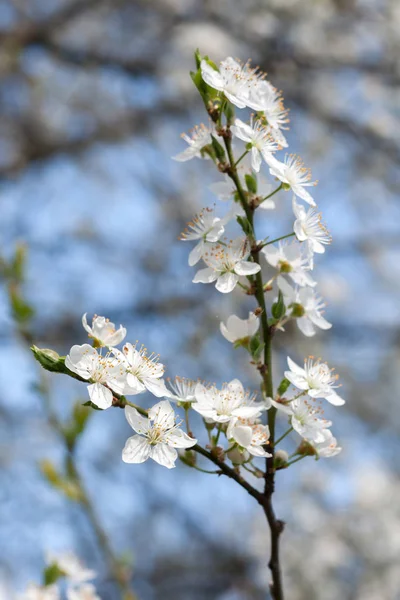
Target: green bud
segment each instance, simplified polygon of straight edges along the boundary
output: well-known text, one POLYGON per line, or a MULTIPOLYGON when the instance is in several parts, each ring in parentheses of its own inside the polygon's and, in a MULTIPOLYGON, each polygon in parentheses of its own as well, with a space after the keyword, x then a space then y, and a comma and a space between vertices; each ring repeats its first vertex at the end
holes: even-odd
POLYGON ((86 381, 78 375, 69 370, 65 365, 65 357, 59 356, 58 353, 53 350, 49 349, 41 349, 33 345, 31 348, 35 358, 41 365, 45 369, 51 372, 62 373, 74 378, 80 381, 86 381))
POLYGON ((227 121, 228 126, 229 125, 233 122, 235 115, 235 110, 233 105, 227 100, 226 101, 224 107, 224 113, 226 117, 227 121))
POLYGON ((246 236, 251 236, 253 235, 253 231, 250 223, 246 217, 241 216, 237 216, 237 221, 238 223, 241 227, 246 236))
POLYGON ((190 467, 192 467, 196 465, 197 459, 196 453, 192 450, 188 449, 181 453, 179 453, 179 457, 181 461, 185 464, 190 467))
POLYGON ((281 290, 279 290, 278 299, 272 306, 272 314, 275 319, 279 319, 283 317, 284 316, 286 312, 286 308, 281 290))
POLYGON ((297 303, 293 303, 291 306, 292 310, 291 316, 297 318, 303 317, 305 313, 305 309, 304 308, 301 304, 297 303))
POLYGON ((265 344, 261 341, 259 333, 257 333, 251 338, 249 346, 249 350, 253 359, 253 360, 257 361, 259 360, 264 349, 265 344))
POLYGON ((290 385, 290 381, 288 379, 284 378, 280 383, 277 390, 279 395, 280 396, 284 395, 290 385))
POLYGON ((212 140, 212 144, 215 154, 219 161, 224 162, 226 161, 225 151, 223 147, 217 140, 214 136, 211 136, 212 140))
POLYGON ((286 191, 290 190, 291 188, 290 184, 284 183, 282 183, 282 188, 286 191))
POLYGON ((257 193, 257 180, 256 175, 252 174, 246 174, 245 176, 245 180, 247 188, 250 193, 255 194, 257 193))

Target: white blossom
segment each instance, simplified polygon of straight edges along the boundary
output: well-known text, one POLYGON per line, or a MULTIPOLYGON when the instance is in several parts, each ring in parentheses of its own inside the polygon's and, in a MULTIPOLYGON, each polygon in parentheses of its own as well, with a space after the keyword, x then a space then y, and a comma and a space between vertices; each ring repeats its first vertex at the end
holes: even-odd
MULTIPOLYGON (((304 286, 315 286, 316 284, 309 272, 311 269, 310 259, 304 255, 301 244, 295 242, 289 243, 280 241, 277 247, 271 244, 264 247, 262 251, 268 263, 279 271, 283 275, 288 275, 297 285, 304 286)), ((278 278, 278 286, 280 281, 281 278, 278 278)))
MULTIPOLYGON (((203 124, 199 125, 194 127, 191 133, 191 137, 184 133, 181 136, 188 145, 186 149, 172 158, 179 162, 184 162, 196 158, 203 158, 203 156, 201 152, 204 147, 212 143, 211 135, 213 131, 213 126, 208 127, 203 124)), ((204 158, 208 158, 208 157, 205 153, 204 158)))
POLYGON ((268 165, 272 167, 274 166, 278 167, 279 163, 273 155, 273 153, 280 149, 279 145, 271 135, 269 127, 265 126, 261 120, 255 120, 251 119, 250 126, 239 119, 235 119, 235 124, 231 128, 232 133, 238 138, 248 143, 251 148, 251 162, 253 170, 258 173, 260 170, 262 157, 268 165))
POLYGON ((196 444, 197 440, 190 437, 180 429, 175 419, 175 413, 169 401, 163 400, 152 407, 148 412, 148 418, 141 416, 136 409, 127 405, 125 409, 126 418, 136 434, 128 439, 122 453, 122 460, 127 463, 141 463, 151 458, 159 464, 168 468, 173 468, 178 455, 176 448, 189 448, 196 444))
POLYGON ((101 316, 94 315, 92 322, 92 326, 89 326, 87 322, 87 313, 85 313, 82 318, 82 323, 84 328, 88 333, 90 338, 93 338, 97 346, 105 346, 109 347, 116 346, 122 342, 126 336, 126 329, 121 324, 118 330, 115 329, 115 325, 106 318, 101 316))
POLYGON ((342 449, 341 447, 337 446, 337 441, 329 429, 328 429, 323 432, 324 434, 324 440, 319 442, 312 443, 318 457, 319 458, 328 458, 333 457, 340 453, 342 449))
POLYGON ((91 584, 86 583, 77 587, 69 587, 66 592, 67 600, 101 600, 100 596, 97 593, 95 587, 91 584))
POLYGON ((201 60, 201 72, 203 80, 211 87, 224 93, 227 99, 239 108, 245 108, 247 105, 251 85, 253 85, 257 78, 255 70, 249 67, 249 63, 242 65, 231 57, 228 57, 220 63, 220 67, 219 71, 214 69, 206 60, 201 60))
POLYGON ((285 404, 280 402, 272 401, 271 404, 289 416, 292 427, 299 435, 309 441, 318 442, 324 442, 327 428, 331 426, 332 422, 320 417, 323 413, 320 406, 312 402, 304 396, 300 396, 286 402, 285 404))
POLYGON ((228 317, 226 325, 222 322, 220 324, 220 329, 221 333, 229 342, 233 343, 239 340, 250 338, 259 330, 259 319, 253 312, 249 312, 249 317, 246 319, 241 319, 235 315, 231 315, 228 317))
POLYGON ((311 182, 311 173, 309 169, 305 168, 301 159, 295 155, 286 155, 283 163, 277 161, 276 164, 270 165, 270 173, 281 181, 284 185, 288 186, 292 190, 294 194, 308 203, 312 206, 315 206, 315 202, 310 194, 305 188, 310 186, 314 186, 318 182, 311 182))
POLYGON ((249 391, 245 391, 240 381, 234 378, 230 383, 224 384, 220 390, 215 386, 206 387, 201 383, 197 383, 195 394, 197 402, 193 403, 193 409, 203 416, 208 422, 228 423, 233 417, 250 418, 258 416, 261 412, 265 408, 263 404, 254 402, 255 398, 249 391))
POLYGON ((316 360, 312 357, 304 360, 304 369, 297 365, 293 360, 288 357, 288 365, 290 370, 285 372, 285 377, 296 387, 301 390, 305 391, 313 398, 324 398, 334 405, 338 406, 346 403, 336 392, 338 376, 333 373, 333 369, 330 369, 326 363, 322 363, 320 359, 316 360))
MULTIPOLYGON (((109 352, 104 356, 98 353, 97 350, 88 344, 81 345, 73 345, 65 360, 65 364, 68 369, 92 383, 87 387, 90 399, 95 405, 102 409, 109 408, 112 404, 113 395, 111 390, 117 393, 122 393, 125 386, 126 374, 122 362, 115 355, 111 356, 109 352)), ((118 351, 114 349, 113 354, 118 351)))
POLYGON ((288 314, 296 317, 296 323, 302 333, 308 337, 313 337, 316 333, 316 328, 327 330, 331 328, 332 324, 327 321, 323 315, 323 311, 326 305, 322 298, 317 294, 315 290, 308 287, 302 288, 292 288, 285 280, 281 279, 278 283, 281 290, 284 296, 285 302, 288 308, 288 314))
POLYGON ((126 373, 126 385, 123 393, 128 395, 133 394, 138 394, 146 391, 146 389, 157 397, 169 396, 169 393, 162 378, 164 373, 164 365, 159 362, 159 355, 152 353, 148 355, 147 350, 143 345, 138 349, 130 343, 126 343, 123 348, 123 352, 114 349, 114 353, 124 365, 126 373))
POLYGON ((262 448, 268 443, 270 435, 269 427, 256 422, 252 419, 242 419, 235 416, 229 423, 226 435, 228 440, 236 442, 240 447, 245 449, 250 454, 257 457, 271 457, 272 455, 262 448))
POLYGON ((324 245, 327 245, 331 243, 332 239, 326 227, 322 222, 321 213, 318 213, 315 208, 311 208, 306 211, 304 207, 296 203, 295 198, 293 198, 293 209, 296 219, 294 225, 294 231, 298 240, 307 242, 310 254, 317 253, 324 253, 325 251, 324 245))
POLYGON ((60 554, 49 552, 46 555, 46 562, 50 565, 55 563, 68 579, 71 583, 83 583, 95 578, 96 576, 96 572, 87 568, 75 554, 71 552, 67 552, 60 554))
POLYGON ((247 103, 249 107, 257 111, 262 111, 271 129, 271 134, 282 147, 287 147, 287 142, 280 129, 287 129, 288 117, 288 112, 284 107, 281 93, 269 82, 265 80, 257 82, 257 85, 251 87, 247 103))
POLYGON ((168 380, 168 386, 171 392, 169 399, 175 402, 186 403, 190 403, 196 401, 195 394, 195 389, 198 382, 187 378, 176 376, 174 381, 168 380))
POLYGON ((36 584, 29 584, 25 592, 18 596, 18 600, 60 600, 61 596, 58 587, 55 585, 44 586, 40 586, 36 584))
POLYGON ((259 264, 246 260, 250 255, 249 245, 246 239, 238 238, 228 245, 217 243, 209 247, 203 255, 203 261, 207 264, 207 268, 202 269, 197 272, 193 280, 194 283, 211 283, 216 281, 216 289, 222 293, 229 293, 235 288, 240 276, 246 276, 255 274, 259 272, 261 268, 259 264))
POLYGON ((189 265, 194 266, 201 259, 207 245, 207 243, 217 242, 224 232, 224 221, 220 218, 216 217, 214 213, 214 209, 205 208, 188 223, 186 229, 180 234, 180 239, 184 241, 199 241, 189 254, 189 265))

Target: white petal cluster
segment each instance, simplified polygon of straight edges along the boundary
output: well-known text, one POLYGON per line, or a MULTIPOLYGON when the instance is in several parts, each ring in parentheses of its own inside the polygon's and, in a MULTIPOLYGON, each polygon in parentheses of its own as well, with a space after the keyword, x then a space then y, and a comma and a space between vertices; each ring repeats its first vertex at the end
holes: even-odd
POLYGON ((213 132, 213 126, 208 127, 203 124, 194 127, 191 133, 191 137, 186 134, 182 134, 182 137, 189 146, 182 152, 173 157, 173 159, 179 162, 185 162, 194 158, 208 158, 207 154, 202 155, 202 150, 212 142, 211 136, 213 132))
POLYGON ((183 241, 197 241, 196 245, 189 254, 188 264, 192 267, 200 261, 205 251, 207 244, 219 241, 225 230, 224 223, 222 219, 215 216, 214 209, 205 208, 188 223, 186 229, 181 233, 180 238, 183 241))
POLYGON ((250 126, 239 119, 235 119, 235 125, 231 127, 231 131, 235 136, 248 144, 251 150, 251 164, 254 171, 258 173, 261 169, 262 157, 270 167, 278 168, 279 164, 273 153, 281 148, 272 135, 270 127, 265 125, 262 121, 251 119, 250 126))
MULTIPOLYGON (((101 600, 94 585, 88 582, 96 577, 96 572, 87 568, 76 555, 71 552, 60 554, 49 552, 46 557, 46 561, 49 566, 56 565, 59 570, 61 578, 65 579, 66 587, 65 592, 67 600, 101 600)), ((18 597, 21 600, 61 600, 61 594, 60 589, 58 582, 50 585, 42 586, 34 584, 30 584, 24 593, 18 597)))
POLYGON ((222 322, 220 324, 220 329, 221 333, 229 342, 234 343, 240 340, 248 340, 259 330, 259 318, 251 311, 247 319, 241 319, 235 315, 231 315, 228 317, 226 325, 222 322))
POLYGON ((320 359, 315 360, 314 357, 310 357, 304 361, 304 368, 297 365, 293 360, 288 357, 288 365, 290 370, 285 371, 285 376, 295 387, 308 393, 311 398, 323 398, 335 406, 343 405, 345 402, 336 392, 338 376, 333 372, 334 370, 329 368, 327 364, 320 361, 320 359))
POLYGON ((272 455, 263 448, 269 443, 270 432, 268 426, 262 424, 256 419, 246 419, 235 417, 230 422, 227 429, 227 439, 234 442, 243 449, 247 451, 251 455, 257 457, 271 457, 272 455))
POLYGON ((260 265, 248 260, 250 256, 250 250, 248 242, 246 238, 238 238, 227 244, 217 243, 208 247, 202 258, 207 267, 198 271, 193 280, 194 283, 209 283, 216 282, 215 288, 222 293, 230 293, 236 287, 240 276, 246 276, 258 273, 261 269, 260 265))
MULTIPOLYGON (((103 353, 102 347, 98 348, 85 344, 72 346, 65 360, 66 367, 84 380, 90 382, 87 389, 91 402, 101 409, 106 409, 112 406, 114 393, 121 395, 136 395, 148 391, 158 397, 170 396, 163 379, 164 367, 159 361, 159 356, 153 353, 149 355, 146 348, 142 345, 139 349, 130 343, 124 345, 123 352, 114 347, 103 353)), ((121 326, 119 331, 123 331, 123 340, 126 335, 126 330, 121 326)), ((95 337, 94 342, 96 346, 99 338, 95 337)), ((86 322, 84 314, 83 321, 84 328, 86 322)), ((92 327, 92 331, 99 331, 92 327)))
POLYGON ((315 202, 309 192, 305 189, 306 187, 315 186, 317 182, 311 182, 311 173, 309 169, 305 168, 301 159, 295 155, 286 155, 283 163, 277 161, 270 166, 270 173, 280 181, 297 196, 312 206, 315 206, 315 202))
POLYGON ((242 384, 239 380, 235 379, 224 385, 219 389, 215 386, 206 386, 201 383, 197 383, 195 394, 197 400, 193 405, 193 409, 204 417, 208 422, 221 423, 229 423, 231 419, 236 417, 245 419, 258 417, 266 407, 261 403, 256 403, 254 395, 244 389, 242 384))
POLYGON ((175 402, 184 404, 189 403, 196 401, 195 392, 197 381, 192 380, 187 378, 176 376, 174 381, 168 381, 168 387, 170 391, 169 399, 175 402))
MULTIPOLYGON (((296 284, 300 286, 309 286, 314 287, 316 284, 309 272, 312 266, 308 255, 306 256, 302 247, 298 242, 286 243, 288 242, 279 242, 277 246, 271 245, 267 245, 262 251, 268 263, 279 271, 281 276, 286 275, 296 284)), ((282 278, 278 277, 278 285, 282 278)))
POLYGON ((136 434, 128 439, 123 450, 122 458, 125 463, 141 463, 150 458, 169 469, 174 468, 178 454, 176 448, 190 448, 196 444, 197 440, 188 436, 177 424, 174 411, 168 400, 163 400, 152 407, 148 412, 148 417, 143 417, 134 407, 125 406, 125 414, 128 422, 136 434))
POLYGON ((283 294, 288 316, 292 316, 296 318, 296 322, 298 327, 303 334, 308 337, 313 337, 316 333, 318 328, 324 330, 329 330, 332 326, 323 315, 326 304, 313 288, 308 287, 298 288, 297 285, 294 289, 282 278, 277 282, 283 294))
POLYGON ((27 588, 23 593, 18 596, 18 600, 60 600, 61 596, 59 589, 56 585, 42 586, 35 584, 29 584, 27 588))
POLYGON ((85 313, 82 318, 82 323, 84 328, 88 333, 90 338, 94 340, 97 346, 102 346, 111 347, 119 345, 123 341, 126 336, 126 330, 121 324, 118 330, 116 330, 115 325, 106 318, 102 316, 93 315, 92 326, 89 326, 87 322, 87 313, 85 313))

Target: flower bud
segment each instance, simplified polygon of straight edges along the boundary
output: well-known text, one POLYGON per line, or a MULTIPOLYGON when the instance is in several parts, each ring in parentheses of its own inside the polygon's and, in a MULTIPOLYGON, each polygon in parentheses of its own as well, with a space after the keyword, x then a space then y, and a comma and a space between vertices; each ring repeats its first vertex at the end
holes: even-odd
POLYGON ((274 459, 274 467, 277 468, 282 468, 286 466, 288 461, 289 456, 287 452, 283 450, 278 450, 275 452, 274 459))

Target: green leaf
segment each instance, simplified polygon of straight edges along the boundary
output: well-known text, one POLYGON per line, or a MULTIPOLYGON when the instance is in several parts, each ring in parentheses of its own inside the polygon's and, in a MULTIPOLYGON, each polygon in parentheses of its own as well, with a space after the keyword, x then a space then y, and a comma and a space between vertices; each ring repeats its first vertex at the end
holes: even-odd
POLYGON ((31 348, 35 358, 41 365, 45 370, 52 372, 65 374, 80 381, 86 381, 81 377, 68 369, 65 364, 65 357, 59 356, 58 353, 51 349, 41 349, 33 345, 31 348))
POLYGON ((257 179, 255 175, 249 174, 245 174, 245 180, 247 188, 250 193, 255 194, 257 193, 257 179))
POLYGON ((18 282, 22 282, 24 277, 27 250, 25 244, 19 244, 15 250, 15 254, 13 260, 10 265, 10 275, 18 282))
POLYGON ((34 311, 32 307, 23 299, 17 286, 11 284, 9 287, 9 297, 12 310, 13 316, 17 323, 23 324, 29 321, 34 315, 34 311))
POLYGON ((284 378, 280 383, 278 387, 277 391, 279 395, 280 396, 284 395, 290 385, 290 381, 288 379, 284 378))
POLYGON ((212 144, 215 154, 219 161, 224 162, 226 161, 225 151, 223 147, 217 140, 214 136, 211 136, 212 140, 212 144))
POLYGON ((272 314, 274 318, 278 320, 282 318, 285 314, 286 312, 286 308, 281 290, 279 290, 278 299, 272 306, 272 314))
POLYGON ((235 117, 235 110, 233 105, 227 100, 226 99, 224 107, 224 111, 223 111, 226 117, 228 125, 232 124, 233 121, 235 117))
POLYGON ((81 406, 86 407, 90 407, 96 410, 102 411, 103 409, 100 408, 89 400, 89 401, 86 402, 81 406))
POLYGON ((237 221, 238 223, 241 227, 246 236, 253 235, 253 233, 251 225, 247 218, 243 216, 237 216, 237 221))
POLYGON ((264 349, 265 344, 261 341, 259 333, 257 333, 250 339, 249 349, 253 359, 257 362, 260 358, 264 349))
POLYGON ((57 563, 50 563, 52 564, 48 565, 44 571, 43 577, 44 579, 44 585, 47 586, 54 584, 60 578, 65 576, 65 573, 58 567, 57 563))

